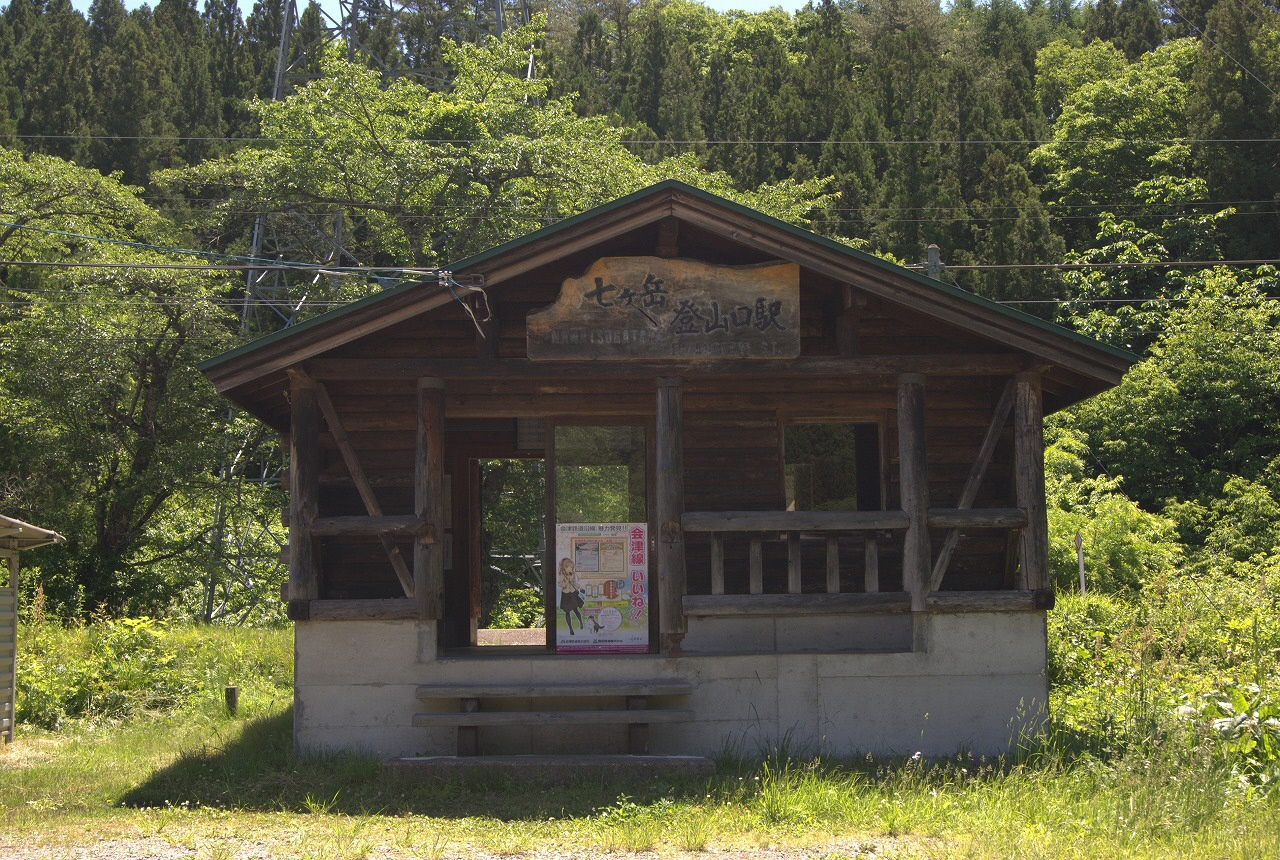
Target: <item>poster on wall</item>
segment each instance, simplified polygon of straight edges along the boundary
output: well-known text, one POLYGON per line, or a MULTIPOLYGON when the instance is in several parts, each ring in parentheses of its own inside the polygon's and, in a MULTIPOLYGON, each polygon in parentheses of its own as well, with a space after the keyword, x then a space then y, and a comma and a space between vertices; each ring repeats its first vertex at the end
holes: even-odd
POLYGON ((556 595, 555 630, 556 651, 562 653, 612 652, 617 653, 647 653, 649 649, 649 612, 647 523, 569 523, 556 525, 556 595))

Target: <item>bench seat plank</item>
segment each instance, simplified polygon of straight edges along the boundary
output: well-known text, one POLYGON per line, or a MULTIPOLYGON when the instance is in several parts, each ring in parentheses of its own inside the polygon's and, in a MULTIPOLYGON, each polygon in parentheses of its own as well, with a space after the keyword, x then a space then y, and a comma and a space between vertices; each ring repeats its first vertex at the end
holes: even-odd
POLYGON ((689 709, 654 709, 646 710, 521 711, 485 711, 469 713, 455 712, 428 712, 414 714, 412 726, 423 728, 466 726, 521 726, 590 724, 638 724, 683 722, 693 720, 693 711, 689 709))
POLYGON ((498 684, 486 683, 464 684, 426 684, 417 687, 416 695, 418 699, 542 698, 657 696, 661 695, 684 696, 692 694, 693 686, 689 681, 676 679, 654 679, 637 681, 592 683, 588 682, 549 684, 498 684))

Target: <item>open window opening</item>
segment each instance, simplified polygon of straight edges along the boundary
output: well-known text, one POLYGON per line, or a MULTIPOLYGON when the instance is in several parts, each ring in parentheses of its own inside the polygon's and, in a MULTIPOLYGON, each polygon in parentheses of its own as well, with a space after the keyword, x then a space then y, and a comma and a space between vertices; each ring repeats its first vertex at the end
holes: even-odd
POLYGON ((790 511, 860 511, 881 510, 883 505, 879 426, 871 423, 793 423, 784 427, 784 480, 786 509, 790 511))
MULTIPOLYGON (((842 512, 883 510, 884 504, 884 476, 878 423, 796 423, 783 427, 785 505, 788 511, 819 511, 842 512)), ((896 552, 882 553, 881 546, 893 546, 884 532, 835 532, 838 552, 838 590, 842 593, 899 589, 901 576, 896 552)), ((798 535, 802 569, 821 570, 827 566, 828 539, 834 535, 821 531, 798 535)), ((806 590, 817 592, 832 589, 830 570, 825 581, 811 577, 803 583, 806 590)), ((773 588, 781 588, 784 583, 775 581, 773 588)))

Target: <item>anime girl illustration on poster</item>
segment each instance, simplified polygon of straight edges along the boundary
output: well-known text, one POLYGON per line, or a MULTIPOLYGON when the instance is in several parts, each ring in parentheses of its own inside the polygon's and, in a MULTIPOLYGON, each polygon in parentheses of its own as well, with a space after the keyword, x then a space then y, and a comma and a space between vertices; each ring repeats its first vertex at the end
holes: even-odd
POLYGON ((555 583, 556 590, 555 637, 557 652, 648 652, 649 635, 648 555, 647 525, 642 523, 557 524, 556 542, 555 583))

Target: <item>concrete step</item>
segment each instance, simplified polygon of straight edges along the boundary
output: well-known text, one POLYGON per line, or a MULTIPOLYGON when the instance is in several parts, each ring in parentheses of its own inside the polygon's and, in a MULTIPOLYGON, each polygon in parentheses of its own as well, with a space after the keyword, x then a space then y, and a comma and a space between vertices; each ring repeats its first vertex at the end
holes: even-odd
POLYGON ((547 784, 561 784, 579 779, 603 780, 622 783, 644 782, 662 777, 708 778, 715 774, 715 763, 708 758, 695 756, 633 755, 517 755, 513 756, 431 756, 394 758, 384 761, 383 773, 389 777, 415 781, 455 782, 478 777, 498 776, 520 782, 547 784))

